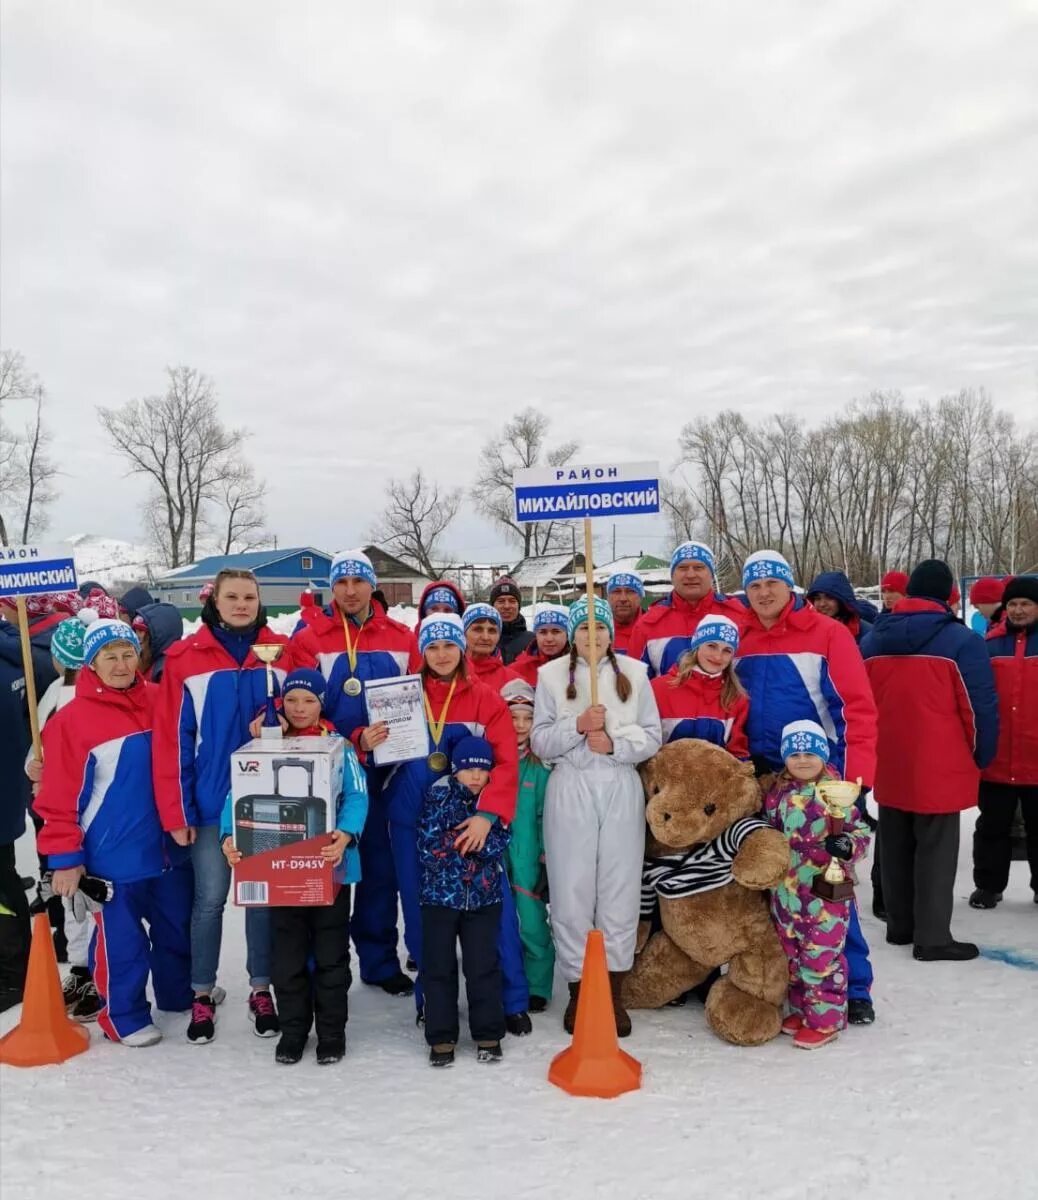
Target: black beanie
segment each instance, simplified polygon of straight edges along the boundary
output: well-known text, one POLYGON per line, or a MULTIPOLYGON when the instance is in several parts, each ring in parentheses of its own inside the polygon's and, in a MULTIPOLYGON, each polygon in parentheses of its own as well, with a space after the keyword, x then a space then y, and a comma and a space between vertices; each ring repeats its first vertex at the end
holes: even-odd
POLYGON ((1038 604, 1038 576, 1020 576, 1012 579, 1006 584, 1002 597, 1002 605, 1006 604, 1013 599, 1028 599, 1038 604))
POLYGON ((911 573, 907 587, 907 596, 935 600, 948 604, 954 587, 954 578, 948 565, 940 560, 930 559, 919 563, 911 573))
POLYGON ((514 579, 508 576, 502 576, 493 583, 489 596, 491 605, 501 596, 510 596, 521 603, 522 598, 520 590, 514 579))

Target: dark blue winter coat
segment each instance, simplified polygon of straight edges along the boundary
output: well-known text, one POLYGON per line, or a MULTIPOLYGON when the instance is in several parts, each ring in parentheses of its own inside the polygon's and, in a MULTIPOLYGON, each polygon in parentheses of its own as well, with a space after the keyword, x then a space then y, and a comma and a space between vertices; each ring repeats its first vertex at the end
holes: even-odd
POLYGON ((840 605, 842 621, 860 644, 864 636, 872 630, 872 621, 868 619, 855 595, 851 584, 846 575, 840 570, 820 573, 812 582, 806 593, 808 599, 819 593, 832 597, 840 605))
POLYGON ((477 813, 478 798, 453 776, 447 776, 434 783, 427 792, 417 827, 417 842, 420 872, 419 897, 421 905, 434 905, 465 911, 482 908, 501 902, 502 876, 502 856, 510 840, 510 830, 500 821, 494 821, 482 851, 462 855, 454 847, 458 825, 477 813))
MULTIPOLYGON (((131 620, 142 609, 155 603, 154 599, 144 586, 133 586, 119 599, 120 607, 125 610, 131 620)), ((178 633, 178 637, 183 635, 178 633)))
MULTIPOLYGON (((18 626, 6 621, 0 621, 0 845, 11 844, 25 832, 25 818, 32 788, 25 773, 25 761, 31 742, 29 719, 18 626)), ((30 636, 35 682, 38 700, 56 675, 49 650, 52 625, 44 631, 30 636)))
POLYGON ((157 683, 161 680, 167 649, 184 636, 183 619, 178 609, 172 604, 161 602, 145 604, 135 613, 144 621, 148 629, 149 647, 151 659, 147 677, 151 682, 157 683))

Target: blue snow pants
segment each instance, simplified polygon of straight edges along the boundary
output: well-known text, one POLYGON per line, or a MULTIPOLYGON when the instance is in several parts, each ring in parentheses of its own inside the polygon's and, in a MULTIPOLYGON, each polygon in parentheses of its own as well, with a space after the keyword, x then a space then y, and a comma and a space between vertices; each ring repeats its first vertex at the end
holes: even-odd
POLYGON ((359 841, 361 879, 354 889, 350 934, 358 957, 361 978, 365 983, 378 984, 401 972, 398 950, 398 919, 397 882, 393 851, 390 842, 386 803, 382 788, 382 771, 367 770, 369 806, 363 834, 359 841))

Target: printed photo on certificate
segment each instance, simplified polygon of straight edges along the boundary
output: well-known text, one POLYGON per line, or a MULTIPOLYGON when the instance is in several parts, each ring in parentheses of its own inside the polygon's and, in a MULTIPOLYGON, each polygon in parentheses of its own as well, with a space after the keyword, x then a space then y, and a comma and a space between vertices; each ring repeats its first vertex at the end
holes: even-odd
POLYGON ((429 753, 428 728, 424 711, 422 681, 419 674, 368 681, 364 687, 369 723, 385 722, 389 729, 389 737, 373 750, 374 764, 381 766, 421 758, 429 753))

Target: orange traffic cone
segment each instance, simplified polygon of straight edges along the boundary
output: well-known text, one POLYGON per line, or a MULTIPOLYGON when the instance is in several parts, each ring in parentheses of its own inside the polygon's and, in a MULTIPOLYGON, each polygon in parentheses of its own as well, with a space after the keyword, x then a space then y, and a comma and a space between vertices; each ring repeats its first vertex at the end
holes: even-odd
POLYGON ((30 951, 21 1022, 0 1040, 0 1063, 24 1067, 59 1063, 89 1048, 90 1036, 88 1030, 69 1019, 66 1013, 57 961, 47 914, 41 913, 34 918, 32 946, 30 951))
POLYGON ((587 939, 573 1041, 571 1046, 553 1058, 548 1075, 549 1081, 572 1095, 613 1098, 641 1087, 642 1066, 638 1060, 619 1049, 606 958, 603 934, 600 930, 591 930, 587 939))

